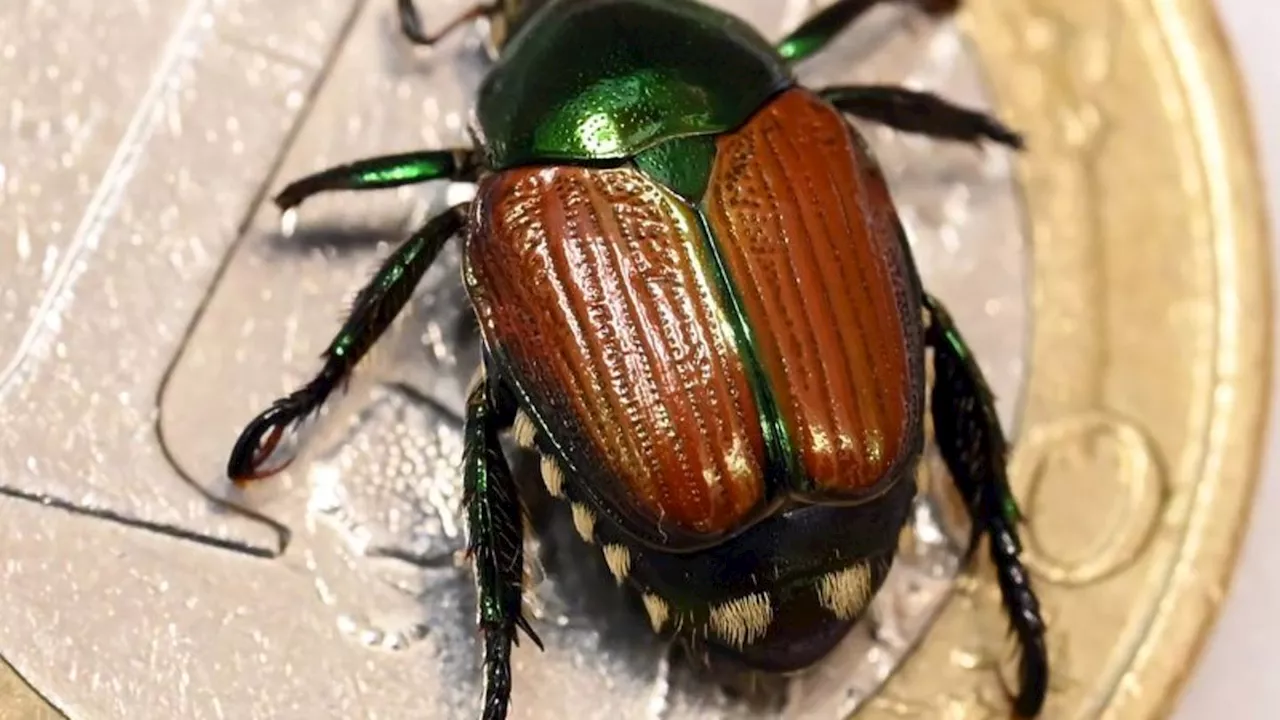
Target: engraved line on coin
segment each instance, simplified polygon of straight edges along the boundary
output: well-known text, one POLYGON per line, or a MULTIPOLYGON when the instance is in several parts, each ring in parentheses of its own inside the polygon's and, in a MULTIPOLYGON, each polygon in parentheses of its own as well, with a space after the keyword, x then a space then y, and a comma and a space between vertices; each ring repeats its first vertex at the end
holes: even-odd
MULTIPOLYGON (((178 540, 195 542, 205 546, 266 558, 273 557, 272 553, 249 544, 191 531, 179 526, 150 521, 118 513, 106 508, 87 507, 81 503, 41 493, 33 493, 16 488, 0 487, 0 497, 7 497, 65 511, 74 515, 85 516, 116 523, 123 526, 152 532, 178 540)), ((247 511, 251 518, 260 519, 251 511, 247 511)))
MULTIPOLYGON (((156 411, 153 429, 161 453, 182 480, 207 500, 215 512, 235 512, 270 527, 278 536, 277 547, 270 557, 282 557, 292 538, 292 531, 285 525, 253 509, 212 493, 182 466, 166 439, 163 414, 164 398, 176 370, 189 349, 193 337, 209 307, 214 295, 213 291, 220 286, 242 244, 246 242, 253 219, 260 210, 275 179, 297 141, 314 107, 316 98, 331 74, 357 23, 365 3, 355 3, 344 18, 331 49, 325 56, 287 133, 277 154, 237 225, 236 234, 210 280, 208 291, 195 310, 183 331, 176 350, 161 377, 154 399, 156 411)), ((197 536, 200 541, 217 546, 208 536, 197 536)))
POLYGON ((158 64, 136 109, 72 237, 67 245, 46 289, 14 354, 0 371, 0 402, 19 384, 23 365, 62 328, 61 317, 66 312, 68 295, 84 272, 90 255, 100 246, 107 219, 113 215, 130 185, 142 158, 142 152, 166 115, 161 110, 172 96, 178 94, 182 84, 174 81, 181 71, 194 63, 204 42, 213 36, 199 31, 207 10, 205 1, 190 2, 158 58, 158 64))
MULTIPOLYGON (((158 111, 174 91, 172 79, 195 62, 202 48, 212 37, 201 28, 208 2, 197 1, 189 3, 159 57, 159 69, 152 74, 148 86, 91 198, 70 242, 32 316, 33 320, 12 357, 0 371, 0 403, 21 382, 29 361, 41 354, 40 348, 56 337, 58 324, 50 320, 66 313, 66 299, 89 264, 89 258, 98 247, 106 225, 129 188, 144 153, 165 114, 158 111)), ((74 514, 101 519, 187 541, 256 556, 265 554, 261 549, 245 543, 195 532, 177 526, 126 515, 106 507, 94 507, 81 498, 72 499, 10 486, 0 486, 0 495, 57 508, 74 514)), ((268 519, 250 511, 242 512, 250 519, 266 523, 278 533, 281 548, 287 541, 287 531, 268 519)), ((191 482, 194 488, 219 508, 225 506, 191 482)), ((169 459, 161 441, 161 452, 169 459)))
MULTIPOLYGON (((1072 317, 1099 332, 1080 334, 1070 346, 1054 345, 1058 353, 1069 347, 1073 357, 1068 363, 1060 354, 1051 364, 1070 385, 1062 389, 1066 397, 1077 398, 1081 409, 1103 402, 1105 379, 1100 369, 1108 366, 1107 327, 1109 320, 1106 310, 1111 300, 1102 267, 1107 243, 1107 226, 1100 214, 1105 203, 1100 195, 1104 145, 1114 129, 1100 107, 1101 97, 1113 74, 1114 38, 1125 25, 1113 8, 1102 23, 1084 24, 1074 22, 1045 2, 1030 10, 1027 25, 1010 31, 1018 39, 1020 60, 1032 69, 1037 80, 1054 99, 1051 131, 1032 135, 1035 150, 1040 156, 1036 173, 1028 175, 1027 184, 1039 187, 1035 194, 1050 201, 1050 209, 1044 215, 1053 223, 1037 222, 1035 246, 1054 248, 1054 264, 1069 263, 1075 271, 1039 272, 1036 279, 1049 278, 1049 301, 1058 306, 1055 317, 1072 317), (1071 278, 1071 286, 1051 281, 1058 276, 1071 278)), ((1025 110, 1034 113, 1045 113, 1045 105, 1038 104, 1025 110)))
POLYGON ((1053 584, 1077 586, 1095 583, 1133 565, 1153 538, 1170 494, 1167 474, 1159 453, 1150 438, 1134 424, 1107 412, 1094 412, 1070 417, 1033 428, 1014 452, 1010 466, 1011 481, 1025 508, 1034 508, 1041 493, 1060 492, 1095 495, 1096 503, 1053 503, 1054 513, 1047 514, 1028 509, 1025 555, 1028 567, 1053 584), (1071 546, 1082 548, 1082 559, 1074 560, 1055 555, 1051 547, 1068 535, 1071 546), (1097 517, 1110 516, 1103 528, 1090 539, 1089 528, 1098 526, 1097 517))
POLYGON ((37 688, 22 674, 4 659, 0 656, 0 720, 15 720, 20 717, 41 720, 66 720, 67 716, 63 711, 55 706, 48 693, 37 688))

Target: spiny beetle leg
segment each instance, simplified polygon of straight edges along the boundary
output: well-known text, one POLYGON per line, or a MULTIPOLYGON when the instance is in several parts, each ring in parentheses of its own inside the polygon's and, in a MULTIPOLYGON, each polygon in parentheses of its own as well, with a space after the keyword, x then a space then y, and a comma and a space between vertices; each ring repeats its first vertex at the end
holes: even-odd
POLYGON ((957 106, 933 94, 909 90, 903 87, 863 85, 859 86, 836 86, 823 89, 818 93, 838 109, 851 115, 886 125, 905 132, 916 133, 939 139, 969 142, 976 142, 985 139, 1020 150, 1024 148, 1023 137, 989 115, 957 106))
POLYGON ((933 422, 939 449, 972 516, 977 531, 987 534, 1003 601, 1020 646, 1020 689, 1013 703, 1021 717, 1036 717, 1042 709, 1047 690, 1048 664, 1041 610, 1029 576, 1019 558, 1021 547, 1017 526, 1022 518, 1005 473, 1008 452, 991 393, 980 370, 952 319, 936 298, 926 295, 923 301, 932 321, 926 331, 926 342, 934 351, 935 382, 932 393, 933 422))
POLYGON ((423 31, 421 16, 413 0, 397 0, 397 8, 402 34, 414 44, 427 47, 433 46, 451 32, 466 23, 485 17, 491 17, 502 12, 500 1, 476 5, 460 14, 434 35, 428 35, 423 31))
POLYGON ((263 470, 261 466, 269 457, 288 426, 317 411, 390 325, 408 300, 418 282, 431 266, 446 242, 464 227, 468 204, 453 207, 430 220, 385 260, 372 279, 357 295, 348 318, 323 354, 324 366, 311 381, 289 395, 280 399, 246 426, 236 443, 229 458, 227 471, 230 478, 238 483, 265 478, 283 469, 263 470))
POLYGON ((479 155, 474 149, 453 149, 420 151, 368 158, 324 170, 291 183, 275 197, 274 201, 281 210, 293 209, 307 199, 322 192, 342 190, 378 190, 442 179, 457 181, 474 181, 480 166, 479 155))
POLYGON ((523 557, 523 512, 517 488, 499 440, 499 432, 513 423, 515 412, 514 400, 496 385, 490 385, 481 375, 473 385, 468 395, 465 430, 463 503, 467 513, 469 545, 468 551, 473 563, 478 600, 478 619, 484 642, 484 693, 482 717, 486 720, 500 720, 506 716, 511 694, 511 652, 513 643, 518 643, 517 631, 522 630, 541 650, 542 642, 522 614, 523 557))
POLYGON ((819 52, 838 34, 855 23, 860 17, 873 8, 890 2, 913 5, 931 14, 938 15, 955 11, 961 0, 839 0, 810 17, 778 44, 777 49, 783 57, 792 62, 798 62, 819 52))

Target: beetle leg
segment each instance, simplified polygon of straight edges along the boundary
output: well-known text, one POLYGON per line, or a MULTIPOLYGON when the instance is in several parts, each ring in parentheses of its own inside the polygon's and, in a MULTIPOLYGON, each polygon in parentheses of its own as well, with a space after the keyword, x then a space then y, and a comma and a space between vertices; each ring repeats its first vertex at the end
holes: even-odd
POLYGON ((477 5, 457 16, 434 35, 428 35, 423 31, 421 16, 412 0, 396 0, 400 26, 403 35, 413 43, 417 45, 429 47, 435 44, 448 34, 462 25, 484 17, 491 17, 502 12, 501 2, 497 1, 477 5))
POLYGON ((475 181, 480 164, 479 155, 474 149, 427 150, 368 158, 326 169, 292 182, 275 197, 274 201, 282 211, 290 210, 316 194, 338 190, 368 190, 385 189, 442 179, 464 182, 475 181))
POLYGON ((961 0, 839 0, 810 17, 778 44, 777 49, 783 57, 792 62, 798 62, 819 52, 839 33, 852 25, 863 15, 875 7, 891 2, 912 4, 933 15, 955 12, 961 0))
POLYGON ((522 630, 541 650, 542 642, 522 614, 523 555, 523 512, 516 485, 499 440, 499 431, 514 419, 514 401, 499 399, 496 388, 481 379, 473 385, 468 398, 465 431, 463 504, 468 518, 468 552, 473 562, 479 607, 478 620, 483 635, 485 686, 482 717, 486 720, 505 719, 511 695, 510 657, 513 643, 518 643, 518 630, 522 630))
POLYGON ((1020 669, 1020 690, 1014 706, 1022 717, 1034 717, 1041 711, 1046 693, 1048 669, 1043 621, 1030 578, 1020 560, 1021 545, 1017 529, 1021 516, 1006 475, 1007 445, 996 414, 992 393, 952 319, 937 299, 927 294, 923 300, 931 318, 925 340, 934 352, 935 383, 932 392, 933 421, 939 449, 978 529, 989 537, 991 558, 996 568, 1004 605, 1021 648, 1020 669))
POLYGON ((282 469, 265 470, 261 467, 268 458, 286 427, 318 410, 332 392, 339 386, 392 322, 412 294, 413 289, 435 260, 445 243, 464 227, 468 205, 458 205, 431 219, 385 260, 372 279, 357 295, 350 315, 323 355, 324 366, 311 381, 291 394, 278 400, 246 426, 232 450, 228 463, 227 473, 237 484, 266 477, 282 469))
POLYGON ((972 142, 986 139, 1020 150, 1024 148, 1023 138, 994 117, 955 105, 933 94, 892 86, 861 85, 857 86, 834 86, 820 90, 819 94, 842 112, 871 121, 881 123, 905 132, 921 134, 939 139, 972 142))

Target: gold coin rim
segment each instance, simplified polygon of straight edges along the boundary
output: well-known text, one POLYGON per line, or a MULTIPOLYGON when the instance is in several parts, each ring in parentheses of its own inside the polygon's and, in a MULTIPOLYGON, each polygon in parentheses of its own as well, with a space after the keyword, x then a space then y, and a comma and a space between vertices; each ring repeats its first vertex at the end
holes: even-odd
POLYGON ((1193 512, 1190 522, 1203 524, 1200 542, 1191 555, 1183 557, 1170 594, 1176 597, 1214 598, 1210 603, 1163 603, 1153 623, 1153 637, 1160 626, 1173 631, 1163 637, 1162 646, 1177 646, 1176 631, 1187 633, 1184 658, 1164 657, 1137 680, 1141 686, 1174 690, 1150 693, 1130 707, 1134 717, 1153 718, 1171 716, 1180 703, 1221 613, 1223 602, 1235 582, 1240 553, 1253 521, 1252 502, 1260 482, 1273 380, 1273 263, 1268 214, 1253 120, 1237 60, 1217 10, 1209 0, 1153 0, 1152 5, 1165 26, 1162 34, 1170 35, 1168 23, 1183 23, 1182 44, 1174 57, 1192 112, 1192 123, 1202 157, 1217 144, 1219 163, 1206 156, 1206 167, 1217 170, 1206 192, 1224 197, 1231 210, 1215 219, 1215 240, 1227 243, 1239 271, 1235 286, 1218 286, 1220 315, 1225 304, 1235 304, 1235 322, 1220 324, 1219 337, 1231 333, 1236 344, 1235 411, 1216 423, 1229 429, 1208 453, 1217 455, 1222 469, 1215 487, 1219 494, 1193 512), (1201 103, 1192 95, 1203 94, 1201 103))
MULTIPOLYGON (((1221 612, 1222 602, 1234 583, 1240 552, 1252 522, 1252 503, 1260 481, 1273 384, 1273 288, 1270 228, 1253 119, 1235 53, 1212 0, 1126 0, 1119 5, 1141 5, 1160 25, 1153 31, 1165 45, 1188 115, 1174 132, 1189 131, 1207 183, 1202 194, 1209 200, 1212 229, 1209 240, 1219 264, 1233 268, 1235 283, 1215 283, 1215 362, 1228 357, 1230 369, 1215 373, 1213 387, 1231 391, 1230 407, 1211 410, 1204 453, 1204 474, 1213 481, 1200 484, 1187 520, 1196 542, 1177 557, 1167 595, 1180 601, 1160 603, 1126 675, 1124 683, 1143 692, 1117 690, 1106 703, 1103 716, 1111 717, 1123 701, 1123 717, 1139 719, 1170 717, 1179 705, 1221 612)), ((961 17, 985 68, 998 68, 987 73, 999 110, 1008 109, 1025 91, 1005 76, 983 46, 984 24, 1001 11, 970 2, 961 17)), ((1053 10, 1055 0, 1022 0, 1018 4, 1053 10)), ((1033 147, 1024 160, 1025 167, 1037 163, 1033 147)), ((1031 216, 1037 214, 1033 199, 1027 198, 1031 216)), ((1034 370, 1028 383, 1037 383, 1034 370)))

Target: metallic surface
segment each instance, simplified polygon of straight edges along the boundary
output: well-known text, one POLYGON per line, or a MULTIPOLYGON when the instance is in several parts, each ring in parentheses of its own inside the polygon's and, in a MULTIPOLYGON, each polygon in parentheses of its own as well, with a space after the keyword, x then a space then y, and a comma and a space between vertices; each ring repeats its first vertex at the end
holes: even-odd
MULTIPOLYGON (((419 56, 394 37, 391 9, 371 0, 321 0, 297 6, 259 1, 111 4, 70 2, 2 8, 0 26, 21 29, 4 40, 0 85, 12 90, 0 139, 3 184, 0 322, 0 501, 0 654, 68 717, 449 717, 469 717, 478 693, 470 585, 451 557, 461 545, 456 507, 460 396, 476 350, 462 318, 456 258, 428 277, 415 315, 313 437, 291 475, 245 499, 272 523, 223 508, 196 490, 228 496, 220 470, 240 424, 312 371, 347 299, 386 250, 370 251, 465 187, 326 198, 308 204, 298 235, 285 241, 260 194, 327 164, 382 152, 464 141, 465 112, 484 65, 477 32, 419 56)), ((1058 668, 1047 717, 1159 717, 1170 709, 1226 585, 1253 484, 1270 324, 1261 217, 1235 82, 1204 0, 971 3, 959 31, 886 12, 801 69, 806 82, 907 79, 962 101, 996 106, 1032 143, 1013 181, 1005 159, 867 129, 905 214, 926 282, 949 304, 992 380, 1016 446, 1016 482, 1031 518, 1031 550, 1058 668)), ((988 572, 966 580, 930 628, 953 583, 955 515, 934 475, 932 494, 878 605, 879 633, 861 632, 789 691, 787 716, 836 717, 860 706, 863 717, 1000 717, 1004 629, 988 572), (927 641, 880 687, 927 628, 927 641)), ((551 645, 545 655, 523 646, 516 655, 516 717, 704 717, 727 702, 667 660, 641 620, 575 559, 584 555, 560 522, 534 547, 542 552, 535 624, 551 645)), ((731 4, 774 39, 811 11, 808 2, 731 4)), ((21 690, 2 712, 40 702, 21 690)), ((447 18, 465 2, 436 2, 447 18)))

